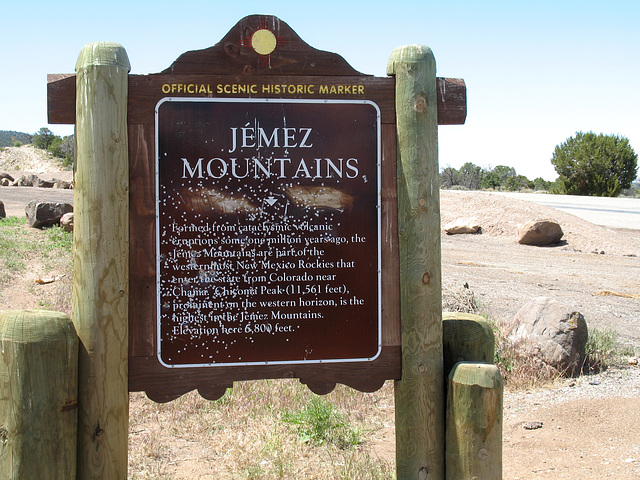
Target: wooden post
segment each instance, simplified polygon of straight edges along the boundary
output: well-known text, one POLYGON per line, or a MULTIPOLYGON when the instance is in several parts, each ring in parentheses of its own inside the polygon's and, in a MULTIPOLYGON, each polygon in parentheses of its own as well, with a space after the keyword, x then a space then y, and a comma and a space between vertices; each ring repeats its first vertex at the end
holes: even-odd
POLYGON ((467 480, 475 478, 485 480, 502 480, 503 381, 498 369, 494 364, 460 362, 454 366, 450 375, 447 400, 446 471, 446 480, 467 480))
POLYGON ((464 361, 493 363, 494 359, 495 343, 494 335, 490 325, 483 317, 473 314, 458 312, 443 312, 443 347, 444 369, 444 379, 448 378, 450 371, 457 362, 464 361))
POLYGON ((34 479, 75 480, 76 474, 77 386, 78 354, 78 339, 72 323, 67 315, 56 312, 27 310, 2 312, 0 319, 0 478, 8 480, 34 479))
POLYGON ((396 102, 398 153, 398 226, 399 236, 402 351, 402 379, 395 383, 397 479, 444 480, 444 393, 442 343, 440 218, 437 146, 437 111, 435 59, 429 47, 417 45, 398 47, 392 54, 388 64, 387 73, 396 77, 396 102))
POLYGON ((76 64, 76 130, 77 152, 75 183, 74 269, 72 303, 72 316, 80 341, 79 386, 78 479, 123 479, 127 477, 128 405, 128 273, 129 229, 127 105, 129 60, 123 46, 108 42, 87 44, 82 50, 76 64))

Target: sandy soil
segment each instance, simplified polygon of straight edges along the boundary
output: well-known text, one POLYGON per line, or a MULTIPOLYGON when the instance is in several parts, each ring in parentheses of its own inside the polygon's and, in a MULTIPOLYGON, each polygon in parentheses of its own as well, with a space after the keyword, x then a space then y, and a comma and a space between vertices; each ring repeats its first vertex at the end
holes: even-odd
POLYGON ((479 192, 441 191, 442 224, 461 216, 475 216, 478 220, 484 233, 471 235, 442 235, 442 260, 443 282, 445 286, 460 286, 466 283, 479 299, 481 306, 495 319, 506 322, 512 319, 520 308, 529 300, 538 296, 553 297, 575 308, 584 315, 589 327, 602 329, 609 327, 618 333, 620 341, 628 345, 640 347, 640 300, 623 296, 640 294, 640 231, 626 230, 613 230, 586 222, 572 215, 532 203, 479 192), (565 234, 561 245, 542 248, 517 244, 517 226, 535 218, 553 218, 559 222, 565 234))
MULTIPOLYGON (((479 192, 442 191, 441 196, 442 224, 462 216, 475 216, 482 227, 482 234, 449 236, 443 233, 442 242, 443 284, 456 288, 466 283, 476 295, 483 310, 499 321, 509 322, 529 299, 539 296, 549 296, 573 306, 585 316, 589 328, 613 328, 622 344, 640 354, 640 299, 621 296, 615 294, 640 294, 640 231, 613 230, 591 224, 576 217, 547 207, 479 192), (566 233, 560 246, 540 248, 517 244, 517 225, 538 217, 555 218, 566 233)), ((640 373, 637 366, 605 373, 600 376, 570 380, 540 391, 505 393, 503 441, 504 480, 564 479, 577 480, 606 478, 625 479, 640 479, 640 373), (541 422, 541 428, 529 431, 523 427, 534 422, 541 422)))
MULTIPOLYGON (((482 309, 498 320, 508 322, 528 300, 541 295, 551 296, 573 306, 583 313, 590 328, 612 328, 624 344, 640 354, 640 299, 623 296, 640 294, 640 231, 611 230, 588 223, 568 214, 530 203, 477 192, 443 191, 441 195, 442 224, 461 216, 475 216, 482 226, 482 234, 442 236, 442 268, 444 285, 454 287, 468 284, 480 301, 482 309), (560 246, 541 248, 519 245, 516 240, 516 225, 537 217, 552 217, 559 221, 565 233, 564 241, 560 246)), ((505 393, 503 462, 505 480, 565 479, 576 480, 605 478, 620 479, 640 479, 640 372, 637 366, 609 372, 597 377, 586 377, 539 391, 505 393), (531 422, 541 422, 541 428, 530 430, 523 428, 531 422)), ((382 458, 394 458, 392 426, 379 430, 373 447, 382 458)), ((16 285, 9 285, 12 301, 2 303, 1 308, 33 308, 29 294, 15 297, 16 285)), ((36 163, 36 168, 4 161, 5 156, 0 155, 0 172, 35 171, 41 174, 48 169, 36 163)), ((393 424, 393 412, 389 411, 389 425, 393 424)), ((0 297, 8 298, 5 290, 0 297)))

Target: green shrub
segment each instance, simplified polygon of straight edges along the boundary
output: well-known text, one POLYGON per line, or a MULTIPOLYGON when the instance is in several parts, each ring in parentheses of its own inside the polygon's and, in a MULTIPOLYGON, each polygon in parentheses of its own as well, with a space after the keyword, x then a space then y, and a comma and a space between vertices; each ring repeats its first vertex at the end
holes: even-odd
POLYGON ((331 443, 342 449, 358 445, 362 440, 361 432, 357 428, 351 427, 333 405, 320 397, 314 395, 305 408, 296 412, 288 412, 283 415, 283 421, 296 426, 297 433, 303 441, 317 445, 331 443))
POLYGON ((615 364, 618 358, 617 336, 615 332, 609 328, 603 329, 594 329, 590 329, 585 351, 585 371, 599 371, 604 370, 615 364))

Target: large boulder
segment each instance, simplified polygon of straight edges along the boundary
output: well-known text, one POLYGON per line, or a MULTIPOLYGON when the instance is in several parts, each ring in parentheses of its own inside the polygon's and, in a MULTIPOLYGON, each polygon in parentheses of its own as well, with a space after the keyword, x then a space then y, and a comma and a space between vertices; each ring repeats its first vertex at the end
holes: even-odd
POLYGON ((36 185, 39 179, 38 179, 37 175, 33 174, 24 174, 26 175, 22 175, 14 181, 11 185, 14 186, 28 186, 32 187, 36 185))
POLYGON ((59 223, 62 216, 66 213, 74 211, 71 204, 59 202, 42 202, 33 200, 26 206, 25 211, 29 226, 36 228, 43 228, 52 226, 59 223))
POLYGON ((562 238, 564 234, 560 225, 555 220, 549 219, 536 219, 519 226, 518 231, 518 242, 521 244, 537 246, 545 246, 558 243, 562 238))
POLYGON ((563 372, 576 373, 583 365, 588 334, 587 324, 581 313, 553 299, 546 297, 538 297, 524 305, 516 315, 510 336, 515 341, 527 340, 532 342, 538 347, 540 356, 544 362, 563 372))
POLYGON ((72 189, 73 187, 73 183, 65 180, 58 179, 54 179, 54 188, 63 189, 72 189))
POLYGON ((476 218, 470 217, 461 217, 448 223, 444 227, 445 232, 450 235, 459 234, 471 234, 478 233, 480 229, 480 225, 476 218))
POLYGON ((33 185, 34 187, 45 188, 53 188, 55 184, 55 180, 45 180, 38 178, 37 178, 33 185))

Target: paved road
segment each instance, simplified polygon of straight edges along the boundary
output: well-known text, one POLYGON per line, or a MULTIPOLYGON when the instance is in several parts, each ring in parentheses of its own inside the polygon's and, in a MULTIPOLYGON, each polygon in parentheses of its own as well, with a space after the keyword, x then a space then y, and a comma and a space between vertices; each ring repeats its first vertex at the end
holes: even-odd
MULTIPOLYGON (((566 212, 593 223, 613 228, 622 228, 640 230, 640 199, 578 196, 500 192, 493 192, 496 194, 528 201, 547 206, 566 212)), ((7 216, 24 216, 24 208, 31 200, 52 201, 73 203, 73 190, 48 189, 29 187, 0 187, 0 200, 4 203, 7 216)))
POLYGON ((574 215, 595 224, 606 226, 612 228, 620 228, 640 230, 640 199, 624 198, 596 197, 523 193, 495 192, 495 194, 516 198, 551 207, 574 215))
POLYGON ((73 190, 49 188, 23 187, 4 187, 0 186, 0 199, 4 204, 7 216, 25 217, 25 206, 32 200, 36 200, 50 202, 64 202, 73 204, 73 190))

